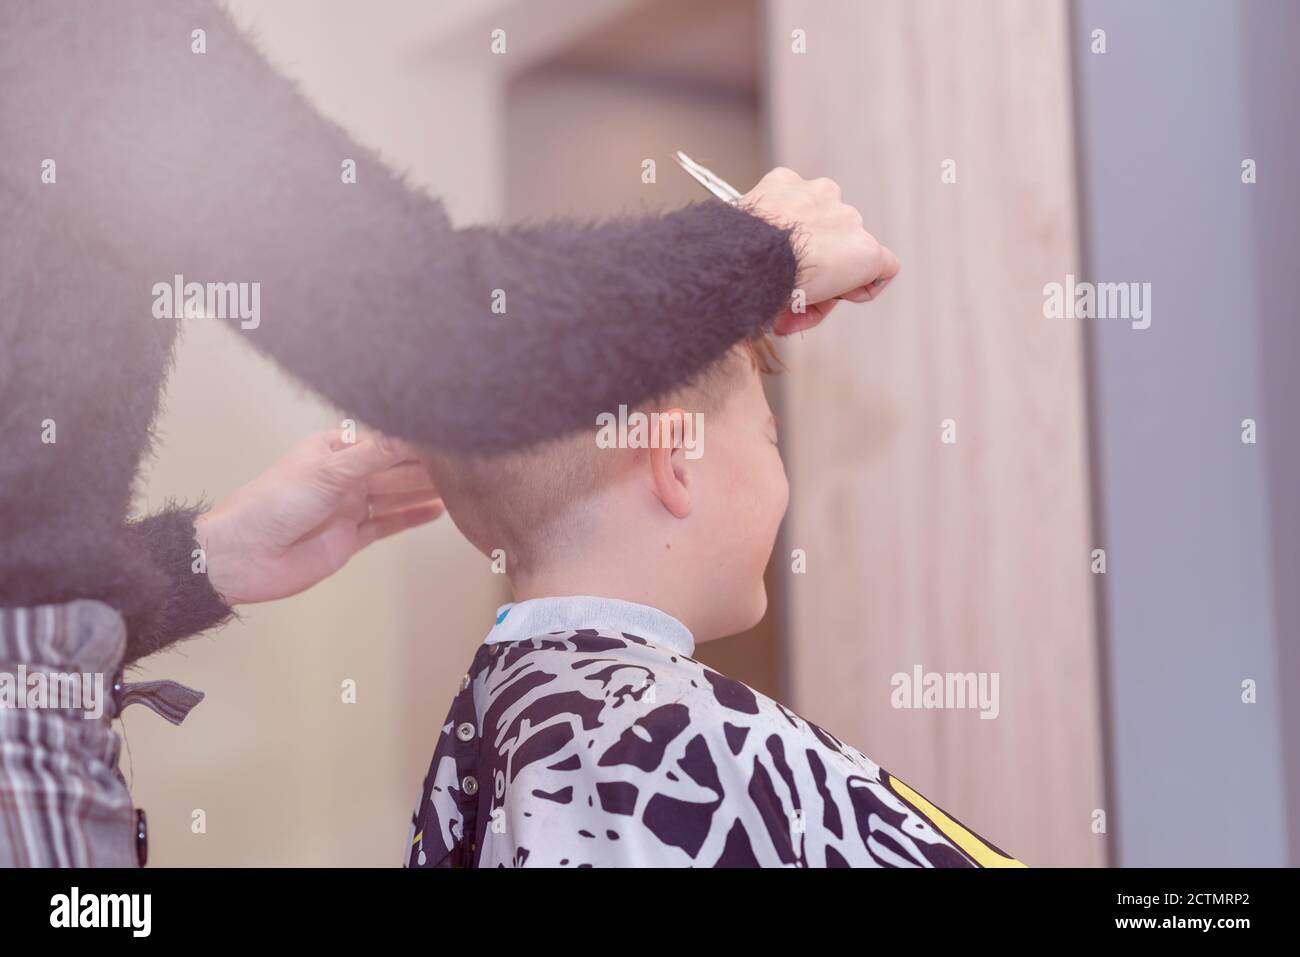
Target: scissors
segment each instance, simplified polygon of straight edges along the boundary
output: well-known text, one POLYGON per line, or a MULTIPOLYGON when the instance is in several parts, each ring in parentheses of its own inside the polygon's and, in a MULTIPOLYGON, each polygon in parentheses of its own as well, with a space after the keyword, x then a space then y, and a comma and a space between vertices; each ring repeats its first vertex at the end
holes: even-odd
POLYGON ((679 149, 676 153, 676 159, 685 171, 699 182, 704 188, 723 201, 733 205, 737 203, 742 195, 737 189, 707 168, 693 160, 679 149))
MULTIPOLYGON (((675 157, 683 169, 718 199, 735 206, 743 194, 733 186, 706 167, 694 161, 682 151, 678 150, 675 157)), ((876 279, 871 284, 874 288, 882 283, 882 279, 876 279)), ((844 297, 834 297, 839 300, 844 297)))

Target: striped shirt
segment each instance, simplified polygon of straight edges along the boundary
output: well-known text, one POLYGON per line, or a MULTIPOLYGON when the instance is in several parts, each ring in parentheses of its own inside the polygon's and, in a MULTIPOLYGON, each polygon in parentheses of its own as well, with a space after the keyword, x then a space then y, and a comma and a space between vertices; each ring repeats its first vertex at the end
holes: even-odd
POLYGON ((203 696, 168 680, 130 685, 122 683, 122 664, 126 643, 126 626, 119 612, 98 601, 81 600, 65 604, 0 609, 0 867, 132 867, 144 864, 145 837, 142 812, 137 812, 118 766, 120 739, 111 726, 123 707, 141 702, 177 725, 203 696))

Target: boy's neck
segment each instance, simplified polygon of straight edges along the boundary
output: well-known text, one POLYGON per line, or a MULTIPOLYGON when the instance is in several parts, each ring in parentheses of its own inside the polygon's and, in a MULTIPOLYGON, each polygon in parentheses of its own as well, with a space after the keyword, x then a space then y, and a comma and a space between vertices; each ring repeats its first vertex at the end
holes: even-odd
POLYGON ((566 567, 561 574, 552 569, 511 577, 512 591, 517 602, 543 598, 586 596, 615 599, 652 607, 680 621, 694 634, 697 641, 706 640, 711 636, 699 634, 700 617, 676 589, 650 577, 643 579, 625 574, 612 574, 594 569, 580 570, 566 567))
POLYGON ((627 600, 598 596, 583 595, 536 597, 521 601, 499 610, 493 626, 485 639, 485 643, 512 642, 535 637, 595 629, 613 635, 630 635, 683 655, 691 656, 695 648, 695 637, 683 622, 659 608, 627 600))

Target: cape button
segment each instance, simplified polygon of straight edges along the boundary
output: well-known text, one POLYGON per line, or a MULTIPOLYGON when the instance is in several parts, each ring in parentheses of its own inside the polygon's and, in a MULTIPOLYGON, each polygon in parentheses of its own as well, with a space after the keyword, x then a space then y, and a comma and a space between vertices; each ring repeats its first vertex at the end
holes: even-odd
POLYGON ((146 866, 148 858, 148 834, 146 814, 143 809, 137 808, 135 812, 135 831, 136 851, 138 866, 142 868, 146 866))

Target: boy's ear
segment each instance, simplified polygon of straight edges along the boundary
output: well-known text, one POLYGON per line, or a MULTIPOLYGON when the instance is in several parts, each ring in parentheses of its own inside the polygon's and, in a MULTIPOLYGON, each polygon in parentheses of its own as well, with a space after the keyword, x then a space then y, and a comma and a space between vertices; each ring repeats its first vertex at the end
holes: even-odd
POLYGON ((683 442, 685 423, 685 412, 679 407, 660 413, 657 441, 649 451, 652 484, 654 492, 665 508, 676 518, 685 518, 691 513, 692 501, 689 486, 689 476, 683 442))

